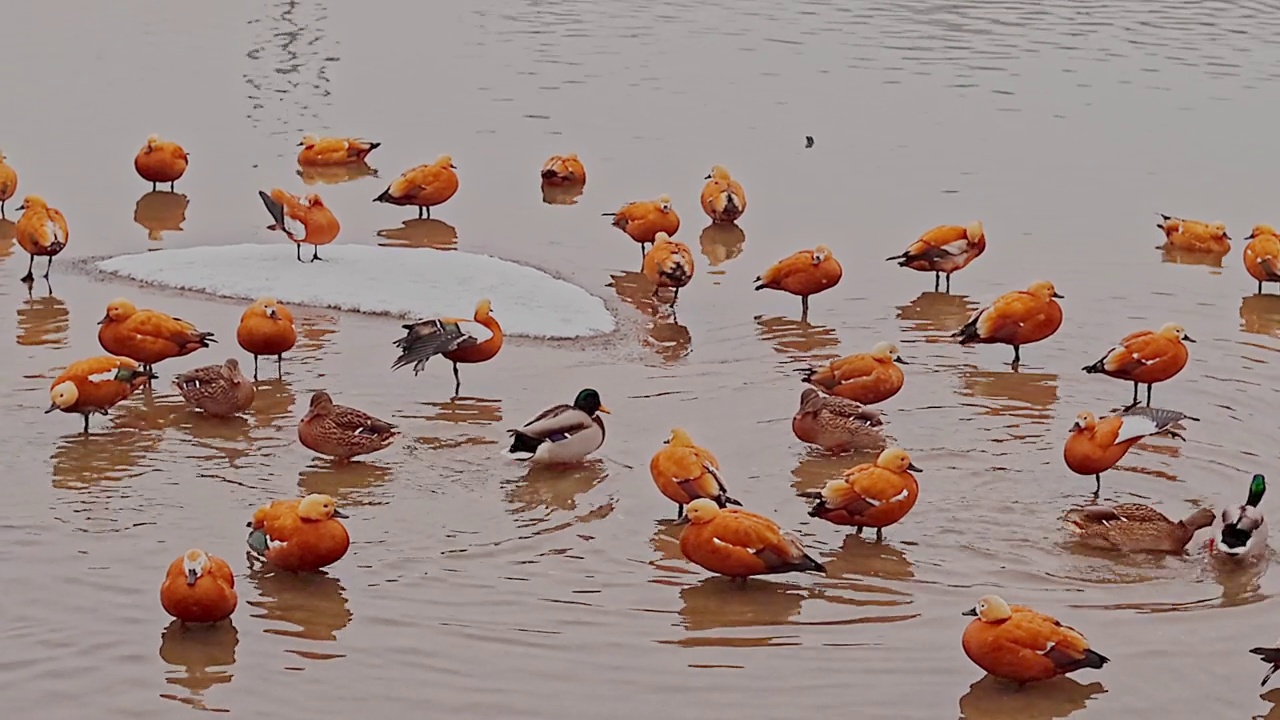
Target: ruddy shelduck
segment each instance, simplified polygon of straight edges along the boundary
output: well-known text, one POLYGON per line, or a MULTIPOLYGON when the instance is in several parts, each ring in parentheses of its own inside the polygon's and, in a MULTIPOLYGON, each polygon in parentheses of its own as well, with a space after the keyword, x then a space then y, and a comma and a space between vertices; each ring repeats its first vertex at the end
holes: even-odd
POLYGON ((1014 351, 1013 366, 1020 364, 1020 347, 1046 339, 1055 333, 1061 325, 1063 318, 1062 310, 1056 300, 1064 297, 1056 291, 1053 284, 1047 281, 1034 282, 1024 291, 1015 291, 1002 295, 991 304, 974 312, 965 325, 951 336, 959 339, 960 345, 999 343, 1013 346, 1014 351))
POLYGON ((503 331, 497 320, 491 315, 492 305, 489 299, 482 299, 477 303, 473 320, 447 317, 435 318, 402 326, 408 333, 394 343, 402 352, 392 365, 393 370, 412 364, 415 376, 422 371, 429 360, 436 355, 441 355, 452 362, 456 394, 460 389, 459 362, 468 364, 486 362, 497 355, 503 344, 503 331))
POLYGON ((214 623, 229 618, 237 607, 238 598, 234 588, 235 582, 231 568, 223 559, 210 555, 199 549, 190 549, 170 564, 160 590, 161 605, 168 614, 185 623, 214 623))
POLYGON ((297 145, 302 148, 298 153, 297 162, 299 166, 331 166, 363 163, 369 154, 382 144, 357 138, 319 137, 308 134, 297 145))
POLYGON ((308 410, 300 422, 298 428, 298 436, 302 445, 312 451, 344 462, 354 457, 379 451, 391 445, 398 435, 394 425, 355 408, 335 404, 328 392, 313 393, 308 410))
POLYGON ((282 367, 282 355, 294 347, 297 337, 293 316, 287 307, 271 296, 257 299, 242 314, 237 330, 237 340, 242 349, 254 356, 254 379, 258 379, 259 356, 277 357, 279 373, 282 367))
POLYGON ((1077 415, 1064 447, 1064 460, 1069 469, 1080 475, 1094 475, 1099 492, 1101 473, 1111 468, 1119 462, 1133 445, 1150 436, 1163 435, 1182 439, 1173 427, 1185 419, 1196 419, 1176 411, 1150 408, 1130 408, 1118 414, 1098 419, 1090 412, 1082 412, 1077 415))
POLYGON ((85 434, 89 432, 89 415, 96 413, 106 415, 111 408, 125 399, 156 376, 132 359, 108 355, 94 357, 72 363, 52 382, 50 389, 51 404, 44 412, 49 413, 56 410, 67 413, 77 413, 83 416, 85 434))
POLYGON ((306 572, 319 570, 340 560, 347 553, 350 543, 349 533, 340 520, 349 517, 337 509, 335 500, 330 495, 312 494, 300 499, 278 500, 259 507, 248 525, 252 529, 246 541, 252 551, 281 570, 306 572))
POLYGON ((1139 384, 1147 384, 1147 406, 1151 403, 1152 385, 1168 380, 1180 372, 1188 362, 1189 352, 1184 343, 1195 342, 1186 332, 1184 328, 1176 323, 1167 323, 1155 332, 1147 330, 1134 332, 1124 337, 1119 344, 1112 347, 1096 362, 1083 368, 1084 372, 1091 374, 1101 374, 1114 378, 1133 382, 1134 390, 1132 405, 1139 403, 1139 384))
POLYGON ((935 293, 939 290, 941 275, 946 275, 946 292, 950 292, 951 275, 964 268, 984 252, 986 245, 985 233, 981 222, 975 221, 966 226, 946 225, 938 226, 926 232, 900 255, 889 257, 886 261, 898 261, 899 266, 935 274, 935 293))
POLYGON ((543 165, 540 173, 543 184, 559 186, 563 185, 580 186, 586 184, 586 173, 583 164, 575 153, 564 155, 553 155, 543 165))
POLYGON ((16 171, 7 162, 4 153, 0 150, 0 218, 6 217, 5 212, 5 203, 9 200, 14 197, 18 186, 18 177, 16 171))
POLYGON ((178 143, 162 140, 158 134, 152 134, 147 138, 146 142, 136 155, 134 161, 135 170, 144 180, 152 183, 154 192, 159 184, 168 183, 173 191, 175 182, 183 176, 188 166, 189 155, 178 143))
POLYGON ((899 365, 909 364, 900 357, 897 345, 890 342, 879 342, 867 353, 852 354, 833 361, 827 365, 804 370, 803 381, 815 386, 834 396, 845 398, 866 405, 882 402, 896 395, 904 385, 904 375, 899 365))
POLYGON ((117 298, 108 304, 105 315, 99 322, 98 340, 105 351, 114 355, 130 358, 142 364, 144 370, 150 370, 152 365, 167 359, 188 355, 215 342, 214 333, 199 331, 193 324, 158 311, 138 308, 127 299, 117 298))
POLYGON ((203 366, 180 374, 173 381, 173 386, 187 404, 200 410, 213 417, 230 417, 245 411, 252 406, 256 394, 253 384, 242 374, 238 360, 230 358, 220 365, 203 366))
POLYGON ((1230 238, 1226 230, 1225 224, 1221 222, 1207 223, 1179 218, 1161 214, 1162 220, 1156 226, 1164 232, 1166 239, 1165 247, 1208 253, 1224 254, 1230 251, 1230 238))
POLYGON ((654 286, 655 295, 661 288, 674 288, 673 303, 678 297, 679 290, 690 282, 695 270, 694 257, 689 247, 684 243, 674 240, 666 232, 660 232, 655 235, 655 242, 643 258, 642 273, 654 286))
POLYGON ((827 395, 810 386, 801 393, 800 406, 792 420, 793 433, 800 440, 836 454, 857 450, 878 450, 885 448, 885 439, 881 429, 883 422, 880 412, 849 399, 827 395))
POLYGON ((447 202, 459 190, 459 178, 450 155, 440 155, 434 163, 419 166, 407 170, 388 186, 374 201, 401 206, 418 206, 418 218, 423 218, 424 209, 427 218, 430 218, 430 208, 447 202))
POLYGON ((683 516, 685 506, 697 499, 704 498, 714 501, 721 508, 731 504, 741 506, 740 502, 730 497, 722 476, 717 458, 709 451, 695 444, 688 433, 680 428, 674 428, 664 442, 664 446, 653 455, 649 465, 652 479, 660 492, 677 505, 677 521, 683 516))
POLYGON ((70 235, 66 219, 62 212, 49 206, 41 196, 30 195, 25 197, 19 208, 23 213, 16 224, 16 238, 20 247, 30 255, 28 272, 20 279, 28 284, 34 280, 33 269, 35 257, 42 256, 49 258, 44 277, 47 281, 50 272, 53 258, 66 247, 70 235))
POLYGON ((745 193, 740 183, 731 177, 730 173, 722 166, 715 164, 705 179, 705 183, 701 193, 701 204, 705 213, 713 222, 726 223, 734 223, 745 212, 747 205, 745 193))
POLYGON ((626 204, 615 212, 602 214, 613 217, 612 225, 624 232, 641 246, 642 254, 646 251, 644 245, 656 242, 656 236, 661 231, 673 237, 678 231, 680 226, 680 219, 672 205, 671 198, 664 194, 655 200, 637 201, 626 204))
POLYGON ((842 277, 842 267, 826 245, 819 245, 811 250, 801 250, 781 260, 768 268, 760 275, 755 278, 756 285, 755 290, 774 289, 800 296, 802 300, 802 319, 807 317, 809 297, 829 289, 839 283, 842 277))
POLYGON ((274 221, 267 229, 281 231, 296 245, 298 262, 302 262, 301 244, 313 245, 312 262, 323 259, 318 257, 318 247, 333 242, 340 232, 340 225, 336 217, 324 203, 318 194, 312 193, 300 198, 280 188, 274 188, 268 193, 259 190, 259 195, 274 221))
POLYGON ((912 472, 922 471, 912 461, 908 453, 900 448, 889 448, 881 452, 875 463, 864 463, 844 471, 842 477, 828 482, 822 490, 816 493, 819 502, 811 508, 809 514, 837 525, 850 526, 860 535, 864 527, 875 527, 877 541, 883 540, 883 529, 898 522, 907 515, 917 502, 919 491, 918 483, 912 472))
POLYGON ((1020 605, 1011 606, 998 596, 988 595, 980 599, 977 605, 961 614, 976 617, 964 630, 962 646, 969 659, 989 674, 1021 685, 1048 679, 1086 668, 1099 669, 1110 660, 1093 650, 1082 634, 1049 616, 1020 605))
POLYGON ((738 578, 760 575, 793 572, 810 572, 825 573, 824 566, 807 554, 799 539, 793 534, 782 530, 775 522, 763 516, 737 508, 721 509, 712 499, 698 498, 689 503, 685 510, 688 523, 680 536, 680 549, 687 559, 713 573, 738 578))
POLYGON ((1258 283, 1258 294, 1263 293, 1263 282, 1280 283, 1280 237, 1270 225, 1260 224, 1255 226, 1247 237, 1249 241, 1244 250, 1244 263, 1246 270, 1258 283))

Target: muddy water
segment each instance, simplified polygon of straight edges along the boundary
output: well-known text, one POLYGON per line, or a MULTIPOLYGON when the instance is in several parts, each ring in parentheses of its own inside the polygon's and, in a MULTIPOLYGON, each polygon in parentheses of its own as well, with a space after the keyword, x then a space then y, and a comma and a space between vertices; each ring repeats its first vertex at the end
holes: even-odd
POLYGON ((167 374, 239 353, 232 341, 239 304, 109 283, 55 264, 52 290, 18 284, 25 258, 0 223, 0 318, 10 317, 0 401, 9 419, 0 447, 9 460, 3 522, 3 707, 11 717, 183 717, 180 704, 249 716, 421 712, 460 717, 774 717, 836 711, 868 718, 1118 718, 1180 709, 1179 717, 1280 717, 1277 691, 1257 697, 1261 665, 1245 650, 1277 634, 1274 577, 1210 572, 1200 558, 1119 559, 1066 547, 1056 517, 1093 490, 1061 465, 1061 442, 1078 410, 1106 411, 1128 398, 1128 386, 1079 372, 1121 334, 1175 319, 1200 341, 1184 374, 1155 390, 1157 403, 1197 414, 1186 443, 1144 443, 1104 480, 1103 499, 1151 502, 1173 515, 1243 499, 1249 472, 1273 472, 1280 299, 1254 296, 1237 254, 1253 222, 1277 221, 1271 156, 1277 71, 1274 9, 1257 3, 894 2, 863 10, 826 2, 709 4, 688 2, 168 3, 135 0, 98 6, 27 3, 7 10, 0 33, 13 64, 0 81, 7 108, 0 143, 21 175, 21 191, 42 193, 71 220, 70 258, 269 238, 255 189, 315 185, 343 221, 342 241, 486 252, 552 269, 607 299, 625 328, 612 338, 564 345, 515 340, 494 363, 464 370, 462 396, 453 399, 447 366, 390 374, 396 321, 302 308, 300 345, 245 419, 219 423, 184 411, 167 388, 133 398, 80 438, 76 418, 40 415, 56 370, 97 350, 94 321, 118 294, 193 320, 223 338, 218 348, 160 366, 167 374), (892 434, 923 468, 921 505, 878 546, 809 519, 796 490, 813 489, 854 461, 811 456, 789 433, 801 366, 892 339, 911 363, 905 390, 884 405, 892 434), (736 587, 683 562, 645 463, 674 424, 719 453, 736 495, 798 532, 831 569, 829 578, 787 576, 736 587), (1087 633, 1114 662, 1105 669, 1015 694, 986 678, 960 652, 961 610, 989 590, 1051 612, 1087 633), (243 524, 255 504, 304 492, 334 493, 352 517, 353 551, 326 576, 303 578, 246 570, 243 524), (497 459, 504 429, 590 385, 614 411, 602 458, 568 475, 529 471, 497 459), (648 300, 635 246, 598 216, 624 201, 671 193, 701 264, 674 317, 648 300), (1040 277, 1056 282, 1068 319, 1054 339, 1024 349, 1021 372, 1009 372, 1005 348, 959 349, 944 338, 975 305, 1040 277), (155 596, 166 563, 193 544, 232 560, 242 601, 232 628, 196 634, 168 625, 155 596), (310 393, 320 389, 402 425, 406 439, 367 463, 335 468, 299 447, 293 429, 310 393), (928 277, 883 263, 925 228, 981 218, 990 250, 939 296, 928 277), (843 284, 815 300, 806 324, 793 297, 750 291, 752 277, 779 256, 820 241, 832 246, 847 268, 843 284), (429 222, 369 201, 398 171, 447 151, 459 167, 463 190, 429 222), (386 143, 370 158, 376 174, 298 176, 293 145, 304 130, 360 134, 386 143), (1211 262, 1157 252, 1156 211, 1228 222, 1237 250, 1211 262), (696 194, 710 164, 725 163, 745 184, 751 203, 740 234, 705 229, 696 194), (176 195, 155 195, 131 172, 131 156, 150 131, 181 139, 193 157, 176 195), (590 182, 575 204, 545 205, 535 175, 546 155, 574 150, 586 160, 590 182))

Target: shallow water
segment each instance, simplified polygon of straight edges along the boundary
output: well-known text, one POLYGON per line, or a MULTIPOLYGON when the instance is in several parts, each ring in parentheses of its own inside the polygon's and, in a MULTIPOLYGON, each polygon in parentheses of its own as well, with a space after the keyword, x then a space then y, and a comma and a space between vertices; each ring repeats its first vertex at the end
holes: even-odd
POLYGON ((217 422, 184 411, 164 382, 120 406, 83 439, 77 418, 43 414, 49 380, 70 361, 98 353, 95 323, 109 299, 123 294, 219 333, 222 345, 160 366, 165 375, 240 353, 232 339, 241 304, 108 282, 55 263, 52 290, 19 284, 25 258, 0 226, 0 314, 13 318, 0 403, 11 419, 0 448, 11 460, 0 559, 5 571, 3 705, 9 717, 181 717, 181 704, 244 715, 421 712, 468 717, 646 716, 769 718, 837 711, 868 718, 1118 718, 1180 709, 1179 717, 1280 717, 1280 690, 1256 697, 1263 668, 1246 649, 1275 637, 1275 577, 1212 573, 1198 557, 1121 560, 1065 546, 1057 517, 1094 488, 1062 466, 1061 444, 1076 412, 1109 410, 1129 398, 1127 385, 1079 372, 1125 332, 1178 320, 1198 341, 1186 372, 1155 390, 1156 403, 1196 414, 1184 445, 1161 439, 1141 446, 1104 478, 1103 499, 1149 501, 1173 515, 1244 499, 1249 472, 1271 472, 1280 298, 1255 296, 1238 254, 1251 224, 1276 220, 1270 147, 1280 54, 1269 42, 1280 16, 1265 3, 898 2, 857 10, 832 2, 707 4, 687 2, 171 3, 130 0, 75 8, 30 2, 8 9, 0 33, 14 63, 0 81, 7 107, 0 140, 26 191, 44 194, 71 222, 70 258, 249 240, 272 241, 256 189, 314 185, 344 223, 340 241, 483 252, 547 268, 606 298, 627 329, 606 339, 563 345, 514 340, 492 364, 464 368, 462 397, 452 399, 448 365, 389 373, 398 321, 299 308, 300 344, 243 421, 217 422), (795 490, 813 489, 857 459, 812 456, 788 431, 800 390, 795 369, 893 339, 910 362, 905 390, 884 405, 890 432, 922 468, 922 503, 877 546, 810 519, 795 490), (719 454, 736 496, 798 532, 831 569, 829 578, 780 576, 739 587, 686 564, 644 466, 673 424, 719 454), (961 653, 962 610, 993 589, 1082 629, 1113 664, 1016 693, 984 677, 961 653), (313 491, 334 493, 352 517, 353 551, 326 576, 303 578, 245 570, 244 521, 258 502, 313 491), (529 471, 497 458, 506 428, 590 385, 613 411, 602 458, 569 475, 529 471), (638 274, 638 250, 599 214, 665 192, 672 195, 700 264, 673 317, 658 310, 638 274), (1007 348, 960 349, 945 338, 978 303, 1045 277, 1063 292, 1066 323, 1053 339, 1025 348, 1022 372, 1009 372, 1007 348), (237 571, 241 604, 232 627, 197 634, 170 626, 155 597, 166 563, 192 544, 226 557, 237 571), (335 468, 297 445, 294 426, 315 389, 401 424, 406 438, 367 463, 335 468), (927 276, 883 263, 927 227, 983 219, 989 251, 939 296, 927 276), (815 298, 806 324, 793 297, 750 290, 755 274, 782 255, 820 241, 832 246, 847 270, 841 286, 815 298), (458 165, 463 189, 429 221, 370 201, 399 171, 448 151, 458 165), (386 143, 370 157, 375 177, 297 176, 294 144, 304 131, 360 134, 386 143), (1236 244, 1230 256, 1207 263, 1157 252, 1156 211, 1228 223, 1236 244), (750 195, 742 236, 705 228, 695 197, 711 163, 726 164, 750 195), (176 196, 150 194, 129 163, 150 131, 183 141, 193 160, 176 196), (546 155, 574 150, 585 159, 590 183, 575 204, 545 205, 535 175, 546 155))

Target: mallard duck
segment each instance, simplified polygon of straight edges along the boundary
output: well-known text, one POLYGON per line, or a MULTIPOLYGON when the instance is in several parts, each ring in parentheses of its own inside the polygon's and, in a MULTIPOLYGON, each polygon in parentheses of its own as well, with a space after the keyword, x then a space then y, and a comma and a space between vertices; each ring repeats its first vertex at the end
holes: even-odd
POLYGON ((989 674, 1020 684, 1045 680, 1085 668, 1101 669, 1110 659, 1093 650, 1084 636, 1073 628, 1064 625, 1052 617, 1020 605, 1011 606, 998 596, 990 595, 982 597, 975 607, 961 614, 976 617, 964 631, 962 645, 967 657, 989 674))
POLYGON ((1265 686, 1280 667, 1280 641, 1277 641, 1276 646, 1272 647, 1256 647, 1251 649, 1250 653, 1260 656, 1260 659, 1270 665, 1260 684, 1261 686, 1265 686))
POLYGON ((807 554, 797 536, 781 528, 769 518, 738 508, 721 509, 712 499, 698 498, 689 503, 685 510, 689 522, 680 536, 680 549, 688 560, 714 573, 731 577, 745 578, 756 575, 796 572, 815 572, 825 574, 825 566, 807 554))
POLYGON ((255 395, 254 385, 242 374, 238 361, 230 357, 221 365, 204 366, 178 375, 172 385, 187 403, 214 417, 230 417, 246 410, 252 405, 255 395))
POLYGON ((396 426, 353 408, 335 404, 328 393, 321 391, 312 396, 309 409, 298 426, 298 437, 303 445, 315 452, 342 460, 378 451, 390 446, 397 436, 396 426))
POLYGON ((606 434, 604 424, 598 413, 611 413, 602 403, 597 390, 586 388, 578 393, 572 405, 557 405, 543 411, 520 427, 507 432, 514 437, 506 454, 511 458, 543 464, 570 464, 580 462, 603 445, 606 434))
POLYGON ((1211 547, 1215 553, 1232 558, 1254 558, 1264 556, 1268 550, 1268 530, 1264 515, 1258 506, 1266 490, 1265 477, 1261 474, 1255 474, 1252 478, 1247 499, 1243 505, 1231 506, 1224 509, 1221 514, 1222 525, 1211 547))
POLYGON ((1198 509, 1180 521, 1173 521, 1147 504, 1123 503, 1112 506, 1095 505, 1069 510, 1064 517, 1069 529, 1084 543, 1104 548, 1128 551, 1141 551, 1181 553, 1199 529, 1212 526, 1215 519, 1215 512, 1208 508, 1198 509))
POLYGON ((885 448, 886 441, 880 428, 883 424, 880 412, 849 399, 825 395, 814 388, 807 388, 801 393, 799 409, 792 419, 792 429, 796 437, 806 443, 816 445, 829 452, 838 454, 855 450, 876 450, 885 448))

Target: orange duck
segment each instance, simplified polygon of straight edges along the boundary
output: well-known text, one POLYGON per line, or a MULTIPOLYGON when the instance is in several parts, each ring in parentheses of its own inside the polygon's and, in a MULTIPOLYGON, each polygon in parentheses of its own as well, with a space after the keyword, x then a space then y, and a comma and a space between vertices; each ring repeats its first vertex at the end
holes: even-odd
POLYGON ((291 571, 314 571, 335 563, 346 554, 350 543, 348 532, 340 520, 348 517, 337 509, 333 497, 321 494, 312 494, 300 499, 274 501, 257 509, 248 525, 251 529, 247 542, 252 551, 280 569, 291 571))
POLYGON ((576 154, 571 153, 567 155, 554 155, 545 162, 541 170, 541 176, 543 184, 556 186, 569 185, 580 186, 586 184, 586 175, 584 166, 576 154))
POLYGON ((1138 391, 1140 384, 1147 384, 1147 406, 1151 403, 1152 385, 1172 378, 1184 368, 1190 356, 1184 342, 1195 342, 1179 324, 1167 323, 1158 331, 1143 330, 1128 335, 1096 362, 1082 369, 1088 374, 1102 374, 1114 378, 1134 382, 1133 406, 1139 402, 1138 391))
POLYGON ((161 361, 190 354, 215 342, 212 332, 202 332, 190 323, 150 309, 139 310, 127 299, 119 298, 108 304, 105 315, 99 323, 98 339, 104 350, 111 354, 130 358, 142 364, 144 370, 150 370, 152 365, 161 361))
POLYGON ((169 141, 162 141, 158 134, 152 134, 135 157, 134 163, 136 172, 145 180, 152 183, 154 191, 159 183, 169 183, 172 191, 176 180, 183 176, 188 166, 189 155, 179 144, 169 141))
POLYGON ((364 162, 369 153, 380 146, 380 142, 371 142, 355 138, 319 137, 309 134, 304 136, 298 145, 302 147, 297 156, 297 164, 304 167, 345 165, 364 162))
POLYGON ((1244 249, 1244 263, 1247 271, 1258 283, 1258 294, 1263 293, 1263 282, 1280 282, 1280 237, 1270 225, 1261 224, 1255 226, 1247 238, 1249 242, 1244 249))
POLYGON ((491 316, 491 303, 489 299, 482 299, 477 304, 474 315, 474 321, 450 317, 435 318, 402 326, 409 332, 394 343, 402 352, 392 365, 393 370, 412 364, 415 376, 423 369, 432 356, 441 355, 452 362, 455 381, 455 395, 460 389, 459 363, 476 363, 485 362, 497 355, 503 345, 503 331, 497 320, 491 316))
POLYGON ((900 255, 889 257, 887 261, 899 261, 899 266, 923 272, 935 272, 935 292, 939 291, 940 275, 946 274, 946 292, 950 292, 951 275, 964 268, 984 252, 986 245, 985 233, 981 222, 975 221, 967 226, 951 225, 941 225, 926 232, 900 255))
POLYGON ((5 218, 5 203, 15 195, 18 184, 18 178, 16 172, 11 166, 7 164, 4 153, 0 150, 0 218, 5 218))
POLYGON ((732 178, 724 167, 715 164, 707 176, 701 195, 701 204, 704 211, 713 222, 724 223, 733 223, 745 212, 747 205, 745 193, 740 183, 732 178))
POLYGON ((966 627, 962 642, 965 653, 974 663, 989 674, 1021 685, 1051 678, 1085 668, 1099 669, 1110 660, 1091 649, 1087 640, 1078 631, 1062 624, 1052 617, 1037 612, 1025 606, 1011 606, 998 596, 989 595, 980 599, 978 605, 962 614, 977 617, 966 627))
POLYGON ((49 207, 42 197, 32 195, 24 198, 23 202, 18 209, 24 212, 16 224, 16 238, 18 243, 30 256, 28 271, 20 280, 29 283, 34 281, 33 268, 35 256, 43 256, 49 258, 44 278, 48 279, 53 258, 66 247, 69 237, 69 232, 65 216, 59 210, 49 207))
POLYGON ((401 206, 413 205, 418 207, 418 218, 422 219, 425 208, 427 218, 430 218, 430 208, 442 204, 450 199, 458 190, 460 184, 450 155, 441 155, 433 164, 421 165, 406 171, 390 184, 384 192, 374 199, 374 202, 381 202, 401 206))
POLYGON ((679 289, 688 284, 692 278, 695 268, 693 254, 685 243, 673 240, 665 231, 656 234, 653 247, 645 254, 642 265, 642 273, 655 287, 655 295, 660 288, 674 288, 673 303, 678 297, 679 289))
POLYGON ((718 461, 712 453, 694 443, 688 433, 684 429, 674 428, 660 450, 651 457, 650 468, 653 481, 663 495, 677 504, 677 520, 683 516, 684 506, 699 498, 709 498, 722 508, 730 504, 741 506, 740 502, 730 497, 721 475, 718 461))
POLYGON ((845 471, 842 478, 830 481, 822 490, 807 496, 817 498, 818 502, 810 511, 810 516, 820 518, 837 525, 853 526, 860 535, 864 527, 876 528, 876 541, 883 540, 883 529, 898 522, 909 513, 916 503, 919 491, 918 482, 911 473, 921 471, 912 462, 908 454, 900 448, 890 448, 883 451, 874 463, 863 463, 845 471))
POLYGON ((899 355, 898 346, 889 342, 880 342, 875 345, 870 352, 850 355, 835 360, 825 366, 805 370, 804 381, 821 389, 831 395, 846 398, 865 405, 869 405, 885 401, 898 393, 904 385, 904 375, 898 364, 908 364, 899 355))
POLYGON ((287 307, 280 303, 275 298, 265 297, 257 300, 243 312, 237 331, 237 340, 242 349, 254 356, 254 379, 258 379, 258 361, 260 356, 277 356, 278 372, 282 369, 282 354, 292 349, 296 342, 297 336, 293 317, 287 307))
POLYGON ((72 363, 52 382, 50 390, 51 404, 44 412, 48 413, 57 410, 68 413, 83 414, 85 434, 89 429, 89 416, 94 413, 106 415, 110 409, 157 376, 127 357, 98 356, 72 363))
POLYGON ((680 226, 680 218, 672 206, 670 197, 664 194, 655 200, 630 202, 615 212, 602 214, 613 217, 612 225, 623 231, 641 246, 642 254, 646 243, 655 243, 657 233, 664 232, 671 236, 676 234, 680 226))
POLYGON ((721 509, 712 499, 701 498, 691 501, 684 511, 689 523, 680 536, 680 549, 687 559, 711 572, 731 577, 742 578, 759 575, 803 571, 825 573, 824 566, 807 554, 797 537, 783 530, 769 518, 738 508, 721 509))
POLYGON ((1128 408, 1119 414, 1098 419, 1090 412, 1079 413, 1064 447, 1064 461, 1075 474, 1095 476, 1099 492, 1101 473, 1115 466, 1132 446, 1148 437, 1162 434, 1182 438, 1172 427, 1184 419, 1196 420, 1178 411, 1149 408, 1128 408))
POLYGON ((769 289, 781 290, 802 297, 802 318, 807 317, 809 296, 829 289, 839 283, 842 277, 842 268, 827 246, 819 245, 812 250, 803 250, 795 253, 769 267, 754 280, 757 284, 754 290, 769 289))
POLYGON ((333 403, 331 396, 325 392, 315 392, 311 399, 308 411, 298 425, 298 437, 303 446, 317 453, 330 456, 343 463, 353 457, 379 451, 391 445, 397 436, 396 426, 357 409, 333 403))
POLYGON ((1000 343, 1014 346, 1013 366, 1020 364, 1020 346, 1047 339, 1056 332, 1061 325, 1063 317, 1061 308, 1055 300, 1064 297, 1057 293, 1052 283, 1045 281, 1036 281, 1024 291, 1015 291, 1002 295, 991 304, 976 311, 962 328, 952 335, 963 345, 1000 343))
POLYGON ((302 262, 301 245, 305 243, 313 246, 313 261, 324 259, 318 257, 318 247, 332 242, 340 232, 340 226, 336 217, 317 194, 311 193, 302 198, 275 187, 269 194, 259 190, 259 195, 274 221, 267 229, 281 231, 296 245, 298 262, 302 262))
POLYGON ((1199 252, 1222 254, 1229 252, 1231 239, 1227 233, 1225 224, 1220 222, 1208 223, 1192 220, 1188 220, 1161 214, 1162 221, 1156 226, 1164 232, 1166 239, 1165 248, 1169 247, 1199 252))
POLYGON ((170 564, 160 591, 161 605, 167 613, 185 623, 214 623, 229 618, 236 608, 238 600, 234 587, 234 576, 228 563, 199 549, 190 549, 170 564))

